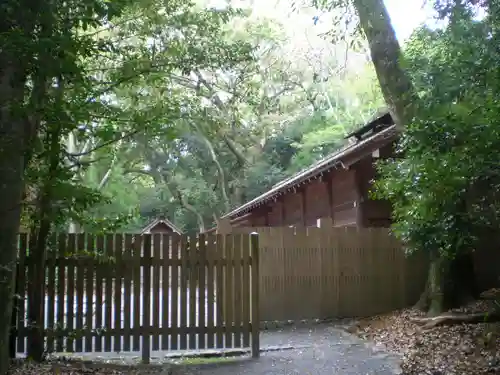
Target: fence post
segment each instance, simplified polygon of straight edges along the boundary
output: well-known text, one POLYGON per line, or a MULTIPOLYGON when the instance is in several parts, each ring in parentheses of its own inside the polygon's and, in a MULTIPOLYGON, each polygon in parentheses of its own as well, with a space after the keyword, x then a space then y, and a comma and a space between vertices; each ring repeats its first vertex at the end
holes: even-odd
POLYGON ((251 350, 253 358, 258 358, 260 355, 260 339, 259 335, 260 331, 260 318, 259 314, 260 310, 259 295, 259 241, 258 234, 250 234, 251 250, 251 327, 252 331, 251 350))
POLYGON ((141 280, 143 285, 143 318, 142 351, 142 360, 143 364, 150 364, 150 348, 151 326, 150 306, 151 298, 151 270, 152 262, 151 239, 151 234, 145 234, 143 244, 144 244, 143 251, 144 268, 143 269, 143 280, 141 280))
MULTIPOLYGON (((216 297, 216 301, 217 315, 221 317, 221 322, 226 322, 227 311, 225 310, 227 305, 226 301, 225 288, 217 282, 215 291, 216 297)), ((216 220, 217 227, 216 234, 221 235, 231 234, 232 228, 229 218, 220 218, 216 220)), ((226 236, 220 236, 217 238, 223 242, 222 247, 223 251, 220 255, 222 261, 222 257, 227 257, 226 250, 227 252, 226 240, 226 236)), ((228 270, 227 266, 225 269, 228 270)), ((228 271, 224 271, 225 273, 228 271)))
MULTIPOLYGON (((15 292, 13 297, 13 301, 11 319, 11 326, 9 336, 9 354, 11 359, 16 359, 17 349, 16 345, 17 343, 17 338, 19 334, 18 320, 18 306, 20 302, 18 295, 24 296, 19 290, 19 285, 18 278, 19 280, 20 267, 19 262, 16 262, 15 276, 14 287, 15 292)), ((24 303, 24 298, 21 302, 24 303)), ((25 251, 22 248, 21 251, 25 251)))

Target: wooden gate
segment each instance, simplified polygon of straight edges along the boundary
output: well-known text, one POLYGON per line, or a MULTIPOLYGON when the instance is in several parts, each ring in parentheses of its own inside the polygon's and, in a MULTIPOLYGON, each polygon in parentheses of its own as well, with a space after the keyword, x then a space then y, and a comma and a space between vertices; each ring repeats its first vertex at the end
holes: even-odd
MULTIPOLYGON (((105 352, 142 352, 142 360, 148 363, 152 351, 163 351, 250 348, 253 356, 259 356, 258 251, 257 237, 249 235, 200 235, 191 237, 161 233, 141 235, 117 234, 99 236, 84 234, 59 234, 52 239, 47 264, 44 314, 45 341, 47 352, 75 352, 82 353, 105 352)), ((26 312, 30 305, 28 273, 33 265, 27 249, 25 236, 21 234, 17 289, 22 298, 18 306, 17 329, 17 353, 25 353, 28 336, 26 312)))

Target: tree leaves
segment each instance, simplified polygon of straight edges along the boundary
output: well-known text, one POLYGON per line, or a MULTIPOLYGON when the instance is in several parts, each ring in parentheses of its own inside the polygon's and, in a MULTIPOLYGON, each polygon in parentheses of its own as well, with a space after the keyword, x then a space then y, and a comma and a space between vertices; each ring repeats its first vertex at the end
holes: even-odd
POLYGON ((470 13, 462 11, 459 28, 452 22, 445 31, 418 30, 412 38, 406 51, 406 60, 418 89, 423 93, 419 119, 409 126, 400 143, 400 149, 405 155, 405 159, 398 159, 380 166, 384 178, 377 182, 377 196, 391 200, 394 205, 395 230, 409 245, 411 249, 424 249, 428 251, 439 251, 451 257, 463 251, 472 251, 478 244, 477 239, 497 226, 500 218, 500 206, 496 189, 500 183, 496 151, 500 147, 498 117, 499 79, 490 74, 500 57, 494 42, 488 36, 488 21, 474 21, 470 13), (475 43, 471 50, 468 43, 475 43))

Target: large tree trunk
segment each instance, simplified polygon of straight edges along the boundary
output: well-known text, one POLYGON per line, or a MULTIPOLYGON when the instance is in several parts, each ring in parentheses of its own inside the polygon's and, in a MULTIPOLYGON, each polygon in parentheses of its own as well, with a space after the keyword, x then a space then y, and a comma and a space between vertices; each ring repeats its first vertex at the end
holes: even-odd
POLYGON ((416 113, 417 100, 411 80, 402 67, 401 62, 401 50, 394 30, 391 23, 390 17, 384 4, 383 0, 352 0, 358 14, 361 27, 365 34, 369 44, 371 56, 384 98, 395 121, 400 130, 403 130, 406 125, 411 122, 416 113))
POLYGON ((472 257, 471 253, 467 252, 452 259, 436 254, 431 257, 427 283, 425 289, 415 307, 427 311, 428 316, 436 316, 448 310, 462 305, 474 299, 478 298, 479 292, 476 283, 472 257))
POLYGON ((10 103, 17 100, 21 103, 23 98, 24 80, 23 74, 17 70, 16 65, 0 52, 0 300, 2 304, 0 311, 0 375, 6 374, 10 363, 9 356, 9 335, 13 303, 14 281, 17 259, 17 242, 21 211, 21 203, 24 190, 25 144, 26 137, 25 128, 17 116, 13 115, 10 103))
POLYGON ((36 221, 36 227, 31 231, 29 245, 31 250, 30 255, 31 260, 29 269, 28 296, 28 324, 29 328, 27 344, 27 357, 35 361, 40 362, 44 359, 45 346, 44 345, 44 321, 46 261, 46 252, 51 225, 51 221, 47 211, 49 211, 51 202, 49 196, 41 197, 41 205, 40 209, 41 219, 36 221))
MULTIPOLYGON (((27 357, 39 362, 43 360, 45 351, 44 340, 44 319, 46 264, 48 242, 53 220, 53 212, 52 208, 53 198, 53 187, 58 176, 61 150, 60 139, 62 130, 60 125, 51 125, 54 127, 47 132, 46 141, 49 157, 47 175, 40 190, 37 207, 32 222, 33 227, 30 233, 30 257, 33 261, 30 266, 29 283, 29 295, 28 316, 29 330, 27 350, 27 357)), ((62 91, 61 87, 58 91, 62 91)))
MULTIPOLYGON (((383 0, 351 0, 359 16, 360 25, 364 32, 368 41, 372 59, 384 98, 394 119, 400 131, 412 121, 418 110, 418 99, 416 95, 410 78, 401 65, 401 50, 383 0)), ((434 315, 456 306, 477 295, 474 279, 474 272, 470 252, 466 252, 452 260, 436 254, 432 255, 426 288, 418 304, 421 308, 428 309, 429 314, 434 315)))

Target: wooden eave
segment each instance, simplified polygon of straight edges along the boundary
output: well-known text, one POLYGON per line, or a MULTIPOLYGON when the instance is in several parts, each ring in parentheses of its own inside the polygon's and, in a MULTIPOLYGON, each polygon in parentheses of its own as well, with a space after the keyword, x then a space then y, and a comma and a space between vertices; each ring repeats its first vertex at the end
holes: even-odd
POLYGON ((314 164, 309 168, 277 184, 267 192, 259 196, 225 215, 221 218, 229 218, 235 221, 238 216, 247 214, 252 210, 260 206, 267 204, 272 201, 277 201, 278 198, 290 192, 295 192, 303 186, 321 178, 332 170, 340 168, 346 169, 371 153, 389 143, 397 138, 397 130, 395 125, 392 125, 354 144, 349 145, 341 149, 324 159, 314 164))

